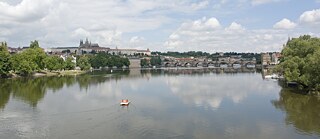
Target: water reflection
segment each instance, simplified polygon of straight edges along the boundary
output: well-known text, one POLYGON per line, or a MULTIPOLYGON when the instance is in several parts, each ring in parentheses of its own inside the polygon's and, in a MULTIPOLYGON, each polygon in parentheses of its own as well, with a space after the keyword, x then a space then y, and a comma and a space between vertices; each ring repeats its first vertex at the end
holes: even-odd
POLYGON ((235 104, 240 102, 250 94, 255 94, 258 92, 262 95, 266 95, 274 90, 274 82, 264 82, 261 80, 259 80, 260 76, 255 76, 255 74, 244 74, 235 76, 231 74, 227 74, 221 75, 214 74, 209 76, 204 75, 202 76, 184 76, 177 78, 174 76, 168 77, 168 85, 170 86, 171 90, 174 94, 178 96, 187 104, 193 103, 199 106, 202 106, 207 108, 216 109, 220 107, 220 105, 224 99, 228 100, 229 98, 235 104))
POLYGON ((285 122, 289 125, 292 125, 297 128, 299 132, 310 134, 314 134, 319 135, 320 133, 320 112, 319 114, 320 106, 320 98, 318 97, 306 95, 302 95, 298 93, 295 93, 295 91, 287 88, 283 88, 280 93, 280 98, 277 100, 272 101, 272 103, 276 108, 281 110, 285 112, 286 114, 285 122))
MULTIPOLYGON (((281 87, 277 82, 262 80, 261 75, 254 70, 204 69, 150 69, 146 70, 130 70, 96 71, 82 76, 48 77, 29 79, 13 79, 1 80, 0 91, 0 138, 111 138, 131 138, 135 139, 146 138, 253 138, 311 138, 316 136, 296 134, 294 129, 290 126, 286 126, 282 119, 283 113, 270 104, 270 100, 276 100, 272 103, 278 108, 288 113, 296 112, 294 108, 301 107, 297 115, 302 114, 302 107, 308 107, 307 114, 313 117, 300 122, 311 124, 316 121, 307 131, 311 133, 319 134, 319 129, 316 112, 319 108, 319 100, 308 99, 298 106, 293 105, 288 112, 288 99, 291 98, 293 102, 298 100, 282 94, 277 100, 281 87), (124 98, 129 98, 132 102, 129 107, 119 107, 119 101, 124 98), (311 105, 316 108, 311 111, 311 105), (310 100, 315 103, 308 104, 310 100)), ((296 126, 298 130, 304 131, 306 127, 301 126, 299 119, 291 119, 286 123, 296 126)))
MULTIPOLYGON (((133 78, 144 78, 148 79, 152 76, 159 76, 164 74, 169 75, 189 74, 192 75, 203 75, 213 73, 239 73, 246 72, 253 73, 256 71, 253 69, 248 69, 244 68, 240 69, 233 69, 228 69, 152 69, 142 70, 138 69, 130 70, 117 70, 95 71, 88 74, 77 76, 48 77, 30 78, 3 79, 1 79, 0 90, 0 109, 3 109, 8 102, 11 96, 15 99, 19 99, 27 103, 33 107, 37 107, 38 102, 42 100, 48 90, 50 90, 54 92, 58 91, 64 87, 69 87, 78 84, 80 89, 84 89, 87 90, 89 86, 94 85, 98 85, 107 81, 115 80, 116 81, 120 80, 124 78, 128 79, 133 78)), ((210 102, 213 107, 217 107, 221 98, 219 96, 210 102)), ((234 96, 230 94, 236 102, 244 96, 238 95, 234 96)), ((198 102, 202 100, 200 96, 199 100, 195 100, 198 102)), ((203 99, 206 97, 202 95, 203 99)), ((171 82, 175 82, 172 79, 171 82)), ((201 89, 206 89, 205 87, 201 89)))

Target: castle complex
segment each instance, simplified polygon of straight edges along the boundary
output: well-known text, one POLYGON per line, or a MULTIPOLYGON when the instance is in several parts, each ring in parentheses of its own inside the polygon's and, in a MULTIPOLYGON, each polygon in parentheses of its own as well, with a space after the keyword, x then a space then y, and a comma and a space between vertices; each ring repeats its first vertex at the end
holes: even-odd
POLYGON ((146 55, 150 56, 151 55, 151 51, 149 49, 145 50, 131 49, 118 49, 117 47, 114 49, 112 49, 108 47, 100 47, 99 44, 95 43, 90 43, 92 42, 87 39, 86 38, 85 42, 82 40, 80 40, 80 43, 78 47, 58 47, 46 49, 46 52, 52 54, 56 54, 73 53, 79 55, 88 54, 92 54, 102 52, 104 52, 115 55, 126 55, 130 56, 139 55, 146 55))

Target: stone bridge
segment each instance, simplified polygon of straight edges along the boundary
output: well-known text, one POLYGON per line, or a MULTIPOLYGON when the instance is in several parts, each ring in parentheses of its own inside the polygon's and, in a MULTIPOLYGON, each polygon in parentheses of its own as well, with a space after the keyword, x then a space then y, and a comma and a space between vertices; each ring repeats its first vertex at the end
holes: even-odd
POLYGON ((242 67, 255 68, 256 62, 256 60, 255 59, 251 60, 236 58, 219 58, 218 60, 214 61, 206 59, 190 58, 177 58, 169 60, 164 60, 162 63, 162 67, 201 67, 218 68, 237 67, 242 67))

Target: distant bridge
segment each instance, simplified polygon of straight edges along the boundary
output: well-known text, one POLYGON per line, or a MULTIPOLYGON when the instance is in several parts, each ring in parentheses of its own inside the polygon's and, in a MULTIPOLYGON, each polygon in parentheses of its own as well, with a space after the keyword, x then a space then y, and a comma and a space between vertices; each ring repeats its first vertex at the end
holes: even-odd
POLYGON ((255 59, 251 60, 242 59, 238 58, 219 58, 218 60, 214 61, 210 61, 207 59, 188 58, 177 58, 169 60, 164 60, 162 63, 162 67, 202 67, 219 68, 238 67, 243 67, 254 68, 256 64, 256 60, 255 59))

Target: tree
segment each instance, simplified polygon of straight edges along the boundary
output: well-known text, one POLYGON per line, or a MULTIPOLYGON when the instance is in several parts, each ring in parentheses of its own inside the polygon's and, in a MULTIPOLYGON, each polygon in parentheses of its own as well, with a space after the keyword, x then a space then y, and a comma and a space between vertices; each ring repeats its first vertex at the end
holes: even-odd
POLYGON ((33 72, 37 69, 37 66, 35 62, 33 62, 32 56, 28 55, 28 53, 24 52, 16 54, 11 57, 10 62, 12 65, 12 67, 13 71, 21 75, 28 75, 33 72))
POLYGON ((121 63, 125 66, 129 67, 130 63, 129 59, 127 58, 121 58, 121 63))
POLYGON ((73 62, 73 58, 71 57, 67 57, 65 61, 64 68, 66 70, 73 70, 75 67, 75 63, 73 62))
POLYGON ((35 41, 31 41, 30 46, 30 48, 40 48, 40 46, 37 40, 33 40, 35 41))
POLYGON ((100 52, 102 53, 98 53, 97 55, 90 57, 90 63, 93 68, 98 68, 107 66, 107 54, 100 52))
POLYGON ((91 66, 91 64, 89 62, 89 58, 85 56, 81 56, 78 60, 77 58, 77 64, 80 68, 82 70, 89 70, 91 66))
POLYGON ((60 70, 64 68, 64 61, 61 57, 57 56, 49 56, 44 59, 45 66, 48 70, 53 71, 51 70, 55 71, 60 70))
POLYGON ((0 45, 0 76, 7 75, 11 69, 11 66, 9 60, 10 62, 10 55, 7 48, 7 43, 5 42, 1 42, 0 45))
POLYGON ((12 64, 12 69, 17 73, 23 75, 27 75, 35 71, 43 69, 45 68, 44 60, 47 56, 42 48, 40 48, 38 41, 34 40, 36 41, 31 41, 30 48, 29 48, 22 52, 14 55, 12 57, 10 60, 11 66, 12 64))
POLYGON ((155 56, 151 57, 151 58, 150 62, 152 66, 156 66, 161 65, 161 60, 159 56, 155 56))
POLYGON ((146 59, 141 59, 140 62, 141 67, 144 67, 148 65, 148 63, 146 59))
POLYGON ((30 48, 29 48, 22 53, 25 53, 30 56, 30 60, 36 64, 37 65, 36 70, 44 69, 45 66, 43 61, 47 56, 42 48, 41 49, 37 40, 33 41, 31 41, 30 46, 30 48))
POLYGON ((294 38, 288 41, 281 53, 283 57, 280 64, 276 68, 277 71, 284 75, 285 79, 288 81, 294 81, 299 83, 303 85, 306 89, 311 90, 320 90, 320 38, 313 38, 309 35, 305 35, 298 38, 294 38))

